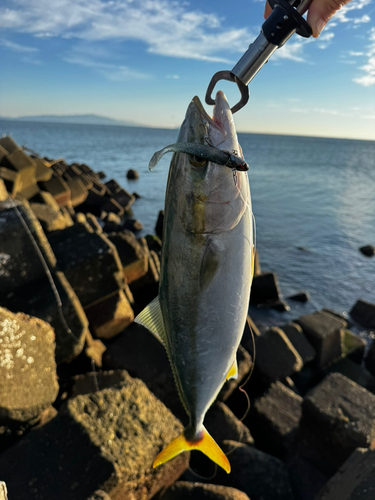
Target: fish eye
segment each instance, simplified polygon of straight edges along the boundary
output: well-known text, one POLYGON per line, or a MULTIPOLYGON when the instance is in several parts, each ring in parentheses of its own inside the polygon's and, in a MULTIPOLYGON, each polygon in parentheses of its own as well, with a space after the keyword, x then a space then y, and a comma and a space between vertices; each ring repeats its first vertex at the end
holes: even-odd
POLYGON ((204 158, 197 156, 191 156, 189 160, 191 165, 195 167, 200 167, 198 168, 204 167, 207 165, 208 161, 206 158, 204 158))

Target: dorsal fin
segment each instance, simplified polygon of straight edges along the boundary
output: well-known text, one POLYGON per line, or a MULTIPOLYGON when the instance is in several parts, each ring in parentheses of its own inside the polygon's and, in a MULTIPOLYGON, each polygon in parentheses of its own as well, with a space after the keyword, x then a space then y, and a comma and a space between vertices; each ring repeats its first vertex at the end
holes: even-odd
POLYGON ((236 357, 226 377, 226 381, 227 381, 233 378, 233 379, 237 379, 238 377, 238 367, 236 357))
POLYGON ((142 312, 138 314, 134 321, 139 324, 145 327, 152 332, 157 339, 166 347, 166 335, 162 313, 160 306, 159 297, 157 296, 142 312))

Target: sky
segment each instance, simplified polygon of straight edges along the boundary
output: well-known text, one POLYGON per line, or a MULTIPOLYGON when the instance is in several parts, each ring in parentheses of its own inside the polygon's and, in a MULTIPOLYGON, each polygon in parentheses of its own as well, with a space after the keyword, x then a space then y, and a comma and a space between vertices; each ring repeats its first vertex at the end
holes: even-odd
MULTIPOLYGON (((258 36, 263 22, 264 0, 203 1, 137 0, 0 0, 0 116, 13 117, 52 114, 95 114, 161 128, 175 128, 180 126, 190 100, 197 94, 203 102, 209 81, 216 71, 232 69, 250 44, 258 36)), ((354 0, 339 11, 317 39, 304 39, 295 35, 275 53, 250 84, 250 99, 247 106, 235 114, 236 130, 244 132, 288 134, 375 140, 375 0, 354 0)), ((215 88, 224 90, 232 106, 239 100, 237 85, 227 82, 221 83, 215 88)))

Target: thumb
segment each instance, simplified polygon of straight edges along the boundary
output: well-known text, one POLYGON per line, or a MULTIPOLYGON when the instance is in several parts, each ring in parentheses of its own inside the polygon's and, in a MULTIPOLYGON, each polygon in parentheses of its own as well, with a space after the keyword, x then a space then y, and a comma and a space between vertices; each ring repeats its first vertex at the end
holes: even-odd
POLYGON ((351 0, 313 0, 309 8, 307 17, 307 21, 310 25, 313 31, 313 37, 317 38, 327 23, 334 15, 340 8, 347 4, 351 0))

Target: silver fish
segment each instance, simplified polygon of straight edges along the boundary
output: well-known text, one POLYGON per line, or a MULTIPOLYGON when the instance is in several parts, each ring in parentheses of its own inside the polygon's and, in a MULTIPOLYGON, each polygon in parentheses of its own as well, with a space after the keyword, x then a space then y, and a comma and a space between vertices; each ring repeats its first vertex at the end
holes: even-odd
POLYGON ((191 422, 180 435, 157 456, 154 467, 163 463, 185 450, 198 449, 229 473, 231 468, 228 459, 203 425, 205 415, 226 380, 237 376, 236 354, 244 329, 248 308, 253 271, 253 242, 251 200, 247 172, 233 171, 193 152, 200 144, 227 151, 243 160, 229 104, 221 90, 216 97, 213 119, 209 117, 197 97, 190 103, 178 137, 178 143, 190 144, 192 154, 183 153, 178 146, 171 162, 165 202, 165 211, 159 295, 135 320, 149 329, 165 345, 179 394, 191 422))

